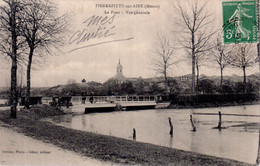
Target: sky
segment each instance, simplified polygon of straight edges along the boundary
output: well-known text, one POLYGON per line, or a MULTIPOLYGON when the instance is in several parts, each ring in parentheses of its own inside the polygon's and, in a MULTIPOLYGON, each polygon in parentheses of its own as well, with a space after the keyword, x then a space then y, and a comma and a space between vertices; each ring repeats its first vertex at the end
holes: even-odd
MULTIPOLYGON (((54 55, 49 55, 41 64, 33 65, 31 79, 32 87, 44 87, 65 84, 69 79, 73 79, 79 82, 84 78, 88 81, 104 82, 115 75, 117 66, 119 59, 123 67, 123 74, 127 77, 141 77, 145 78, 159 76, 151 68, 151 57, 154 56, 154 49, 156 46, 157 34, 165 34, 174 43, 178 44, 177 38, 180 32, 176 30, 178 26, 173 20, 176 16, 173 6, 174 0, 133 0, 129 1, 123 0, 55 0, 54 2, 58 8, 57 15, 63 14, 67 14, 69 22, 68 30, 64 36, 65 41, 65 45, 56 50, 54 55), (98 31, 96 38, 88 38, 88 34, 98 31), (101 20, 95 23, 91 22, 92 17, 101 20)), ((169 76, 179 76, 191 73, 191 64, 187 58, 186 52, 181 49, 175 51, 176 59, 185 59, 170 69, 169 76)), ((209 0, 208 5, 208 10, 213 13, 215 23, 211 26, 221 27, 222 13, 221 4, 221 0, 209 0)), ((0 58, 0 86, 9 86, 10 78, 10 62, 0 58)), ((209 63, 201 68, 200 74, 213 75, 219 75, 219 70, 209 63)), ((230 75, 235 74, 242 75, 242 69, 227 68, 223 74, 230 75)), ((18 77, 25 83, 25 67, 23 70, 19 66, 18 77)), ((248 75, 259 71, 257 65, 247 70, 248 75)))

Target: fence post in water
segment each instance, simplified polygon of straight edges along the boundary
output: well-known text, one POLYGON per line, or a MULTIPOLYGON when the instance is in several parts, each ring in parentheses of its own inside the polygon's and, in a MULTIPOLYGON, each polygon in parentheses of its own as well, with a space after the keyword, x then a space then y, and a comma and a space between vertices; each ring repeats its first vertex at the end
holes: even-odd
POLYGON ((257 130, 259 130, 258 133, 259 131, 258 145, 258 150, 256 162, 256 166, 259 166, 260 164, 260 129, 257 130))
POLYGON ((218 127, 216 128, 221 129, 222 118, 221 117, 221 112, 219 110, 219 120, 218 127))
POLYGON ((133 140, 136 140, 136 131, 134 127, 133 130, 133 140))
POLYGON ((193 125, 192 115, 190 115, 190 120, 193 130, 191 130, 195 132, 196 130, 196 128, 194 124, 193 125))
POLYGON ((171 119, 172 118, 168 117, 170 128, 170 132, 171 138, 173 135, 173 126, 171 120, 171 119))

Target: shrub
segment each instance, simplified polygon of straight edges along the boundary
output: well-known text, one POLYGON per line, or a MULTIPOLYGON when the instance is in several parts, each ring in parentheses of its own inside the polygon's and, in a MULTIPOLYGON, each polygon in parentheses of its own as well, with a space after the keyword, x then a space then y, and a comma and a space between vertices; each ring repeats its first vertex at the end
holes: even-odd
POLYGON ((170 96, 170 100, 171 104, 175 104, 184 106, 188 106, 191 105, 191 106, 207 104, 212 104, 219 105, 217 104, 236 103, 241 103, 246 102, 259 101, 259 94, 257 93, 249 93, 245 94, 207 94, 189 95, 172 95, 170 96))

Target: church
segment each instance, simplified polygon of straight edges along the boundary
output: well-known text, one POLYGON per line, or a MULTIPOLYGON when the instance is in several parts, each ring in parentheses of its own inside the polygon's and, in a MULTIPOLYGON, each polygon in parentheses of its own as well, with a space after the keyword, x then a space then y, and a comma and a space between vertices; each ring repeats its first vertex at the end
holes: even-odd
POLYGON ((116 72, 115 76, 114 76, 107 81, 110 81, 115 82, 117 84, 121 84, 127 81, 127 79, 123 74, 123 65, 122 67, 121 63, 119 58, 119 62, 116 68, 116 72))
MULTIPOLYGON (((122 84, 128 82, 135 82, 139 79, 137 78, 129 78, 124 76, 123 73, 123 66, 121 65, 120 58, 118 64, 116 68, 116 72, 115 76, 114 76, 107 81, 108 82, 113 82, 117 84, 122 84)), ((141 78, 140 76, 139 80, 141 78)))
POLYGON ((110 79, 117 81, 116 82, 116 84, 121 84, 125 82, 126 82, 127 78, 123 75, 123 68, 120 62, 120 58, 119 61, 119 62, 116 69, 116 75, 110 79))

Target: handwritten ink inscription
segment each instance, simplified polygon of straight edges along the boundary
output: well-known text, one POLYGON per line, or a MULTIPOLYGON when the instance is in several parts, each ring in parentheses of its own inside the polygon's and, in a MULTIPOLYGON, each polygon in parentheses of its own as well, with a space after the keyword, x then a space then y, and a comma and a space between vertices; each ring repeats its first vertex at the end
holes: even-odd
POLYGON ((85 20, 82 24, 84 25, 82 30, 77 30, 77 31, 73 33, 68 42, 71 45, 77 45, 86 43, 86 45, 80 47, 76 47, 68 52, 71 52, 88 47, 103 44, 128 40, 134 39, 132 37, 128 38, 112 40, 105 41, 105 40, 92 44, 87 44, 90 40, 97 39, 105 39, 110 37, 116 35, 116 26, 114 25, 114 21, 116 17, 116 14, 115 14, 111 16, 105 15, 107 16, 98 16, 94 15, 85 20))
POLYGON ((111 17, 107 16, 104 17, 100 16, 96 16, 94 15, 84 21, 83 23, 86 27, 82 30, 79 30, 74 33, 69 40, 69 44, 74 44, 72 43, 78 44, 88 41, 92 39, 99 38, 105 38, 110 36, 115 35, 115 31, 114 33, 113 30, 115 27, 113 24, 116 14, 111 17), (89 31, 90 27, 92 27, 94 26, 98 27, 93 31, 89 31))

